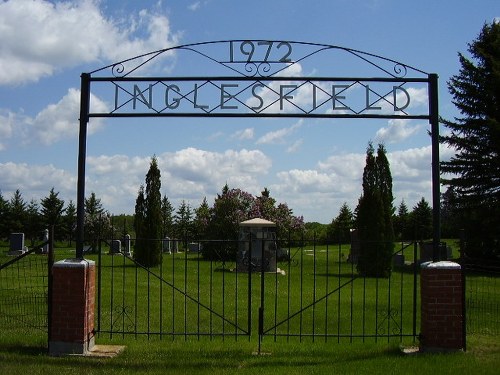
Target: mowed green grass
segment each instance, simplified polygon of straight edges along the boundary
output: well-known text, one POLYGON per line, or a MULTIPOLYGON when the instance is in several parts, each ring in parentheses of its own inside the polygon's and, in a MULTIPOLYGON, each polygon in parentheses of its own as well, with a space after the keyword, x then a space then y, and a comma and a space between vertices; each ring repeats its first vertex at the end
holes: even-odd
MULTIPOLYGON (((247 341, 222 340, 185 340, 125 339, 120 343, 127 346, 118 357, 105 359, 73 357, 51 357, 47 355, 43 338, 30 336, 24 337, 3 337, 0 341, 0 374, 6 374, 118 374, 288 374, 394 374, 497 374, 500 363, 500 344, 498 339, 490 336, 473 336, 469 338, 469 350, 463 353, 403 355, 397 345, 392 344, 356 343, 341 345, 330 343, 304 343, 300 344, 266 342, 266 352, 260 356, 253 353, 257 350, 255 344, 247 341)), ((108 340, 99 339, 101 343, 108 340)))
MULTIPOLYGON (((293 334, 290 338, 278 336, 275 341, 272 328, 261 341, 261 355, 254 354, 258 349, 258 309, 261 305, 261 279, 259 274, 252 274, 249 291, 248 275, 229 271, 236 265, 199 261, 196 255, 183 253, 165 257, 162 266, 152 270, 155 275, 133 268, 128 260, 115 256, 102 255, 101 284, 101 331, 116 331, 98 335, 97 344, 126 345, 125 351, 114 359, 81 358, 77 357, 53 358, 46 354, 47 336, 40 330, 4 326, 0 338, 0 374, 36 374, 61 373, 84 374, 118 373, 229 374, 237 373, 282 374, 418 373, 422 372, 492 374, 497 373, 500 363, 500 340, 494 335, 469 335, 467 353, 402 355, 399 346, 419 345, 406 336, 386 338, 383 333, 399 327, 411 331, 412 321, 392 312, 389 319, 384 320, 384 313, 393 309, 412 310, 413 274, 407 270, 394 272, 390 280, 353 279, 357 271, 344 260, 347 249, 306 248, 293 252, 295 263, 277 265, 285 270, 286 275, 266 274, 264 282, 264 330, 269 329, 291 314, 296 316, 275 328, 278 334, 293 334), (379 338, 355 338, 337 337, 352 333, 379 334, 379 338), (249 319, 251 323, 251 336, 234 336, 247 330, 249 319), (221 333, 230 334, 224 338, 217 335, 221 333), (331 335, 325 343, 324 334, 331 335), (252 308, 248 309, 249 296, 252 308), (321 302, 311 303, 323 298, 321 302)), ((72 257, 72 252, 58 251, 57 258, 72 257)))

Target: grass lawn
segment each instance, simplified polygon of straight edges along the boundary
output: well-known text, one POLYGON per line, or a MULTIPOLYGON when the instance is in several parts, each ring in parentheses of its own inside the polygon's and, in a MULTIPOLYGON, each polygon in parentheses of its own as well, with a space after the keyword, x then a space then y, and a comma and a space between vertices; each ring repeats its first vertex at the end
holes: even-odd
MULTIPOLYGON (((87 374, 235 374, 360 374, 497 374, 500 366, 500 339, 489 336, 470 336, 469 341, 469 350, 463 353, 403 355, 397 345, 366 343, 343 344, 303 343, 299 344, 266 342, 266 354, 259 356, 252 354, 256 349, 255 345, 243 340, 236 342, 227 338, 225 342, 204 340, 189 342, 182 339, 172 340, 128 340, 119 342, 126 345, 125 351, 115 358, 107 359, 72 357, 55 358, 47 355, 43 339, 34 337, 16 338, 1 338, 0 343, 0 374, 87 374)), ((99 339, 98 343, 105 344, 107 340, 99 339)))
MULTIPOLYGON (((156 270, 167 284, 136 270, 120 257, 103 256, 103 271, 100 282, 105 286, 102 297, 103 330, 111 329, 117 317, 112 314, 116 307, 130 306, 130 316, 136 327, 145 330, 182 333, 173 340, 171 336, 139 336, 136 340, 133 335, 114 333, 112 341, 109 334, 100 334, 96 340, 97 344, 126 345, 125 351, 115 358, 51 357, 47 355, 47 335, 40 330, 29 330, 7 326, 0 321, 0 374, 141 374, 231 374, 235 373, 264 374, 429 374, 497 374, 500 367, 500 340, 497 335, 469 335, 466 353, 402 355, 398 338, 393 340, 366 338, 364 343, 358 338, 351 343, 349 339, 330 338, 326 344, 321 338, 323 331, 332 334, 360 330, 360 321, 376 329, 377 325, 368 318, 360 320, 352 319, 353 311, 368 311, 367 316, 374 316, 373 311, 385 311, 388 299, 391 306, 406 311, 411 300, 413 274, 406 272, 394 273, 390 285, 396 295, 392 296, 386 288, 387 281, 380 281, 380 295, 374 299, 374 280, 359 280, 349 285, 342 294, 333 294, 314 309, 308 309, 294 319, 292 330, 303 324, 305 333, 317 333, 316 339, 291 337, 289 341, 282 337, 266 336, 262 344, 262 355, 254 355, 258 348, 256 314, 252 311, 253 325, 251 338, 230 336, 224 339, 203 337, 199 340, 182 335, 183 331, 195 332, 200 321, 207 320, 205 330, 218 330, 217 316, 212 319, 184 295, 193 296, 207 306, 231 320, 243 311, 240 321, 247 320, 245 301, 248 296, 245 274, 214 271, 219 265, 202 262, 184 254, 165 257, 162 269, 156 270), (352 296, 365 295, 365 302, 353 306, 352 296), (149 284, 149 305, 143 293, 145 284, 149 284), (198 292, 200 284, 213 286, 198 292), (236 284, 242 288, 241 294, 236 294, 236 284), (174 324, 172 313, 179 314, 174 324), (187 264, 190 272, 183 272, 187 264)), ((301 296, 303 306, 333 290, 353 275, 352 266, 341 260, 344 248, 327 258, 323 248, 318 248, 316 253, 302 253, 301 267, 287 269, 287 276, 266 275, 266 285, 273 286, 264 292, 266 310, 272 313, 266 317, 266 324, 289 314, 289 303, 293 312, 301 307, 294 305, 301 296), (320 277, 310 277, 314 273, 320 277)), ((252 297, 258 308, 260 293, 259 276, 255 275, 252 282, 252 297)), ((411 328, 411 320, 398 315, 398 323, 405 331, 411 328)), ((71 257, 71 252, 65 251, 57 254, 57 258, 71 257)), ((403 338, 403 342, 414 345, 410 338, 403 338)), ((118 328, 128 326, 118 319, 118 328)))

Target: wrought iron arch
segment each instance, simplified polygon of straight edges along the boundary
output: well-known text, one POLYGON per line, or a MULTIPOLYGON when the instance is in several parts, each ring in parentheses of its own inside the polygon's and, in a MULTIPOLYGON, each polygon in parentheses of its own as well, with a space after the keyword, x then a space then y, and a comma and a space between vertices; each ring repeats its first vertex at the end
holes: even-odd
POLYGON ((438 260, 440 235, 439 144, 438 80, 437 74, 429 73, 401 62, 374 54, 340 46, 306 42, 271 40, 221 40, 181 45, 139 55, 95 70, 81 75, 81 96, 78 165, 77 206, 77 239, 76 258, 83 258, 85 181, 87 124, 91 118, 134 117, 281 117, 326 118, 426 119, 430 122, 432 139, 432 184, 434 260, 438 260), (195 76, 140 76, 145 69, 165 58, 186 53, 186 63, 190 63, 198 68, 210 66, 214 73, 195 76), (332 70, 317 76, 300 76, 295 69, 306 63, 314 63, 315 59, 333 61, 328 67, 332 70), (426 88, 428 98, 428 108, 416 112, 411 106, 411 93, 406 89, 411 85, 426 88), (349 61, 349 69, 359 66, 370 70, 371 76, 359 76, 340 72, 337 58, 349 61), (114 105, 111 109, 94 108, 90 99, 92 90, 96 90, 114 105), (297 100, 297 95, 308 92, 307 101, 297 100))

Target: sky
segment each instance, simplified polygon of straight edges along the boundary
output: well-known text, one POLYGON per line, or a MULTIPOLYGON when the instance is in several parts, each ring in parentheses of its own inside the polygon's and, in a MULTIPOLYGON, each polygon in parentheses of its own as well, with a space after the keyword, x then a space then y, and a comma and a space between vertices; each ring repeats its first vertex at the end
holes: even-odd
MULTIPOLYGON (((353 0, 264 0, 247 1, 225 0, 85 0, 63 1, 29 0, 2 0, 0 4, 0 193, 8 200, 18 188, 27 202, 47 197, 52 187, 65 202, 76 200, 79 115, 80 109, 80 76, 117 62, 153 51, 194 43, 234 40, 294 41, 339 46, 385 57, 439 76, 439 113, 448 120, 459 115, 447 90, 447 81, 459 71, 458 52, 468 55, 466 46, 477 37, 483 25, 500 17, 500 3, 496 0, 457 1, 353 0)), ((152 157, 156 156, 162 176, 162 195, 166 195, 176 209, 183 200, 195 209, 205 197, 210 205, 226 183, 258 196, 265 187, 278 202, 286 204, 307 222, 330 223, 345 202, 353 211, 362 192, 361 181, 368 142, 384 144, 392 171, 394 203, 397 208, 403 200, 411 210, 422 197, 431 203, 431 144, 428 121, 420 119, 264 118, 200 118, 196 117, 126 118, 93 118, 89 122, 86 152, 86 196, 94 192, 108 211, 114 214, 133 214, 137 193, 144 181, 152 157)), ((332 55, 318 53, 318 58, 291 64, 285 77, 386 77, 370 64, 343 53, 332 55)), ((145 65, 137 74, 152 77, 198 77, 216 74, 218 66, 196 58, 186 50, 174 50, 145 65)), ((115 106, 114 88, 96 85, 91 87, 91 111, 106 112, 115 106)), ((285 97, 281 113, 293 113, 293 105, 312 100, 310 87, 291 92, 289 79, 280 90, 285 97)), ((412 99, 407 111, 414 113, 426 111, 427 93, 425 86, 409 85, 405 88, 412 99)), ((258 105, 257 97, 250 92, 238 102, 230 95, 238 87, 228 86, 226 94, 227 106, 258 105)), ((228 53, 228 44, 206 46, 205 53, 221 56, 228 53)), ((254 47, 259 54, 266 45, 236 43, 235 55, 254 47)), ((270 59, 285 51, 289 45, 271 45, 270 59)), ((212 105, 208 96, 221 94, 200 91, 200 105, 212 105)), ((293 62, 304 52, 291 42, 290 58, 293 62)), ((448 160, 455 152, 441 146, 440 160, 448 160)), ((254 91, 265 100, 265 87, 275 87, 279 93, 279 81, 254 91)), ((189 90, 193 83, 177 82, 180 91, 189 90)), ((358 87, 352 89, 353 95, 363 95, 358 87)), ((191 111, 188 100, 179 105, 191 111)), ((171 100, 177 92, 169 90, 171 100)), ((97 73, 109 76, 109 70, 97 73)), ((126 111, 133 111, 129 102, 126 111)), ((166 95, 164 90, 154 95, 166 95)))

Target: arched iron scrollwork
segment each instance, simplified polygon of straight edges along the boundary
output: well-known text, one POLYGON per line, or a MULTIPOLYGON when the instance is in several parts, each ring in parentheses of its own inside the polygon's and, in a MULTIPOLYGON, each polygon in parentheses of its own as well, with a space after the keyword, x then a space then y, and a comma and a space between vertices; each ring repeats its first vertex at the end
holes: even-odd
POLYGON ((381 311, 380 315, 382 319, 377 327, 377 335, 398 335, 402 333, 402 328, 396 319, 399 315, 399 311, 393 308, 391 308, 386 311, 381 311))
POLYGON ((89 74, 102 73, 110 69, 113 77, 118 78, 129 77, 135 72, 156 59, 183 51, 191 52, 203 57, 206 61, 228 69, 245 77, 271 77, 287 69, 291 66, 305 61, 313 56, 326 51, 337 51, 344 52, 376 68, 388 77, 397 78, 405 78, 410 70, 417 74, 428 75, 426 72, 394 60, 370 53, 339 46, 323 44, 291 41, 259 40, 227 40, 223 41, 202 42, 171 47, 140 55, 95 70, 89 74), (223 46, 226 52, 220 53, 220 49, 211 47, 216 46, 223 46))

